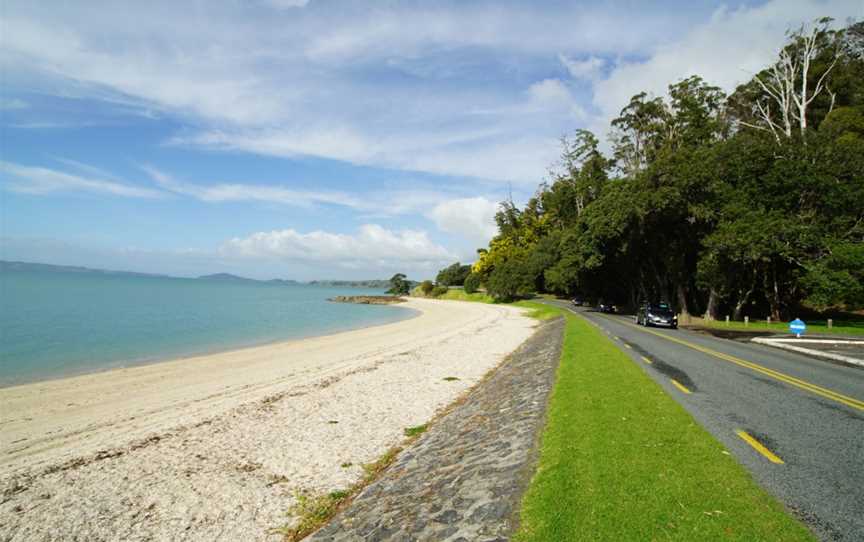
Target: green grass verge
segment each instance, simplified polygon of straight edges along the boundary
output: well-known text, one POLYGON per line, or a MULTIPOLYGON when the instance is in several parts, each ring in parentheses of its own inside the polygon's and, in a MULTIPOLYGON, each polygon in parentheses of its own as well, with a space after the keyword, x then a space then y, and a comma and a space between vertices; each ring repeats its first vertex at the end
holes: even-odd
POLYGON ((530 301, 519 301, 511 304, 511 305, 529 309, 527 316, 541 320, 548 320, 560 316, 562 313, 561 309, 552 306, 530 301))
POLYGON ((438 299, 448 300, 467 301, 486 303, 494 303, 494 299, 490 296, 483 292, 476 292, 472 294, 468 294, 462 289, 449 289, 446 293, 437 298, 438 299))
MULTIPOLYGON (((766 320, 752 320, 745 326, 744 322, 731 321, 728 324, 724 321, 708 321, 700 319, 693 322, 693 325, 721 329, 727 329, 753 331, 770 330, 780 333, 789 333, 789 322, 773 322, 769 325, 766 320)), ((822 334, 851 335, 864 335, 864 321, 860 322, 835 322, 833 326, 829 329, 826 321, 814 321, 810 322, 805 320, 807 327, 807 334, 811 334, 815 333, 822 334)))
POLYGON ((520 528, 515 541, 641 540, 781 540, 785 541, 816 540, 804 525, 788 514, 781 504, 753 481, 749 474, 693 418, 597 329, 579 317, 567 315, 565 340, 540 451, 539 466, 522 502, 520 528))

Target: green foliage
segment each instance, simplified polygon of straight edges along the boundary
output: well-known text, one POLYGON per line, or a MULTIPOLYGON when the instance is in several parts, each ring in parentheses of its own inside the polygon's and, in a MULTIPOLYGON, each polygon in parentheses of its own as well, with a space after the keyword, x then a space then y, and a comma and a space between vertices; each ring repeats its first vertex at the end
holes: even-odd
POLYGON ((427 296, 431 293, 434 288, 434 284, 429 280, 424 280, 419 286, 420 291, 427 296))
POLYGON ((823 88, 808 108, 806 128, 782 138, 760 124, 757 113, 767 96, 756 78, 727 99, 720 90, 695 75, 669 85, 667 97, 638 93, 612 122, 613 160, 602 156, 595 135, 583 129, 562 140, 561 160, 551 170, 551 179, 521 209, 511 201, 503 202, 496 216, 498 232, 486 249, 480 249, 472 273, 496 300, 509 300, 539 292, 581 296, 631 307, 644 300, 668 300, 680 312, 782 317, 805 308, 854 310, 864 307, 861 256, 864 229, 864 77, 864 23, 836 32, 819 20, 812 35, 802 29, 792 32, 786 51, 799 57, 810 35, 816 40, 808 84, 813 93, 822 80, 823 88))
POLYGON ((466 278, 464 282, 464 291, 468 294, 472 294, 478 291, 480 286, 480 276, 474 273, 470 273, 466 278))
POLYGON ((449 290, 446 286, 435 286, 431 291, 429 295, 434 298, 438 298, 444 295, 446 295, 449 290))
POLYGON ((444 286, 462 286, 466 278, 471 273, 471 266, 457 262, 439 271, 436 278, 436 284, 444 286))
POLYGON ((510 259, 495 268, 491 273, 487 281, 487 290, 489 294, 498 301, 510 301, 517 298, 530 295, 534 289, 533 278, 524 262, 518 259, 510 259))
POLYGON ((464 301, 487 303, 493 303, 496 301, 489 295, 482 292, 468 293, 463 289, 451 289, 437 299, 443 300, 464 301))
POLYGON ((410 290, 411 285, 410 281, 406 280, 406 275, 397 272, 390 280, 390 284, 391 286, 387 293, 399 296, 408 294, 410 290))

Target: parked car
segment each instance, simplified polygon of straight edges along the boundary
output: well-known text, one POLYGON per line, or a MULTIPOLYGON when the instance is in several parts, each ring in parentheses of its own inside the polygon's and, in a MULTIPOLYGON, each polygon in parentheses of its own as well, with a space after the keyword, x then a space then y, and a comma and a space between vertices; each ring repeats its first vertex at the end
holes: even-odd
POLYGON ((636 316, 636 324, 648 327, 653 326, 663 326, 675 329, 678 327, 678 318, 668 303, 662 302, 657 303, 643 303, 638 310, 636 316))
POLYGON ((574 297, 571 301, 574 306, 581 306, 583 305, 583 301, 582 299, 578 297, 574 297))
POLYGON ((614 313, 618 310, 617 309, 614 305, 608 303, 602 302, 598 305, 598 307, 599 311, 603 313, 614 313))

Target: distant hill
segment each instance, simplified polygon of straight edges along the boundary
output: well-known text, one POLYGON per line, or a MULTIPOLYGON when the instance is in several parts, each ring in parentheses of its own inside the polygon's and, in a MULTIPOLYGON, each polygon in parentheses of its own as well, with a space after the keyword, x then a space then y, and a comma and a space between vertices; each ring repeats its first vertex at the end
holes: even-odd
MULTIPOLYGON (((386 289, 390 288, 390 284, 389 280, 374 279, 372 280, 319 280, 311 281, 307 284, 315 286, 336 287, 351 287, 377 289, 386 289)), ((412 288, 418 284, 420 284, 414 281, 409 281, 412 288)))
POLYGON ((296 285, 300 284, 299 282, 295 280, 285 279, 271 279, 266 281, 264 281, 271 284, 284 285, 296 285))
MULTIPOLYGON (((289 279, 282 279, 258 280, 227 273, 216 273, 199 276, 194 280, 204 280, 230 282, 257 282, 276 285, 289 286, 303 284, 326 287, 343 287, 377 289, 387 289, 391 286, 388 280, 315 280, 305 283, 289 279)), ((0 260, 0 271, 45 272, 53 272, 109 275, 116 276, 129 276, 175 278, 168 275, 123 271, 96 269, 78 266, 57 265, 26 262, 0 260)), ((410 281, 412 288, 420 283, 410 281)))
POLYGON ((199 280, 214 280, 230 282, 262 282, 257 280, 239 276, 227 273, 217 273, 213 274, 203 275, 196 278, 199 280))
POLYGON ((89 274, 133 276, 154 277, 167 277, 167 275, 154 274, 137 272, 96 269, 78 266, 57 265, 38 263, 0 260, 0 271, 46 272, 72 273, 89 274))

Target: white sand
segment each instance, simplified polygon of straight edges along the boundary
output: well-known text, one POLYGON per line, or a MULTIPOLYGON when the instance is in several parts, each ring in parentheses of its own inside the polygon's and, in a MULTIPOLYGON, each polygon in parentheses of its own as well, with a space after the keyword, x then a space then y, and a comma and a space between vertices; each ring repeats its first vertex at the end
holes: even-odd
POLYGON ((404 428, 425 423, 489 371, 533 332, 534 323, 514 307, 411 299, 406 305, 423 313, 412 320, 349 332, 0 390, 0 540, 256 540, 275 537, 267 530, 290 522, 289 511, 297 491, 324 492, 348 487, 362 476, 361 464, 373 461, 402 440, 404 428))

